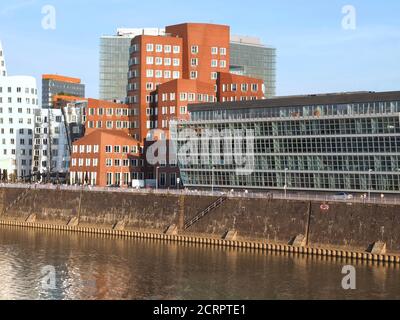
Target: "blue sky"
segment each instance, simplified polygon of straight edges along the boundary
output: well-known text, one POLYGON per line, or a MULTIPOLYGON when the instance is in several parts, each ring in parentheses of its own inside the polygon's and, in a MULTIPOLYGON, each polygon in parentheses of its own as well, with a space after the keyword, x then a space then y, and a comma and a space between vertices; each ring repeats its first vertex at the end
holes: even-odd
POLYGON ((277 94, 283 95, 366 90, 382 91, 400 90, 400 0, 349 0, 345 1, 335 0, 198 0, 148 0, 144 1, 132 0, 0 0, 0 38, 3 42, 9 74, 26 74, 35 76, 39 80, 42 73, 55 73, 81 77, 87 85, 87 96, 98 97, 98 64, 99 36, 106 34, 113 34, 118 27, 156 27, 185 22, 211 22, 231 25, 232 33, 260 37, 264 43, 275 46, 278 50, 277 79, 277 94), (342 29, 342 7, 351 4, 356 10, 357 23, 355 31, 342 29), (41 24, 43 16, 41 10, 44 5, 53 5, 56 10, 56 30, 44 30, 41 24))

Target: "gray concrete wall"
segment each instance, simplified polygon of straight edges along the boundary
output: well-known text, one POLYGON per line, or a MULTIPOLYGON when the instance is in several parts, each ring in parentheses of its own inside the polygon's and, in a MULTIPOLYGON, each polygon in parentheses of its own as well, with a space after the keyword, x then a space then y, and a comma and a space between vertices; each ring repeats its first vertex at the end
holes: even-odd
MULTIPOLYGON (((22 200, 8 210, 1 218, 23 221, 31 214, 36 214, 37 222, 47 222, 65 225, 72 217, 80 217, 81 225, 111 227, 120 220, 127 220, 126 229, 163 232, 171 224, 181 225, 182 221, 192 218, 216 199, 209 197, 186 196, 184 203, 184 217, 180 216, 181 197, 170 195, 146 195, 123 193, 105 193, 46 190, 31 190, 22 200)), ((220 238, 226 231, 236 228, 240 240, 265 240, 269 242, 287 243, 298 234, 306 234, 309 215, 309 202, 259 199, 229 199, 225 203, 185 232, 187 234, 206 234, 211 237, 220 238)), ((389 251, 400 253, 400 223, 399 206, 391 206, 359 204, 348 205, 343 203, 331 203, 329 211, 320 211, 321 203, 314 202, 311 207, 309 235, 309 244, 355 249, 366 249, 370 243, 380 240, 386 241, 389 251)), ((0 189, 0 209, 9 205, 24 190, 8 189, 0 189)))

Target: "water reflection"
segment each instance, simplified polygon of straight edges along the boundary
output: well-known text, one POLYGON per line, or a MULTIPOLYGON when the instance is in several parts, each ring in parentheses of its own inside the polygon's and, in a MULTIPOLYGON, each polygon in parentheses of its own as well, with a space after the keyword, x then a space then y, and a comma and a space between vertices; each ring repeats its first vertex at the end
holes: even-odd
POLYGON ((364 263, 338 259, 297 255, 271 254, 225 248, 215 248, 202 245, 188 245, 144 240, 108 238, 104 236, 75 234, 61 232, 24 229, 9 227, 0 227, 0 299, 386 299, 400 299, 400 288, 397 284, 400 267, 373 263, 364 263), (357 291, 345 291, 341 288, 342 274, 342 267, 349 264, 355 265, 357 270, 357 291), (54 266, 56 271, 56 290, 48 290, 42 286, 42 268, 49 265, 54 266))

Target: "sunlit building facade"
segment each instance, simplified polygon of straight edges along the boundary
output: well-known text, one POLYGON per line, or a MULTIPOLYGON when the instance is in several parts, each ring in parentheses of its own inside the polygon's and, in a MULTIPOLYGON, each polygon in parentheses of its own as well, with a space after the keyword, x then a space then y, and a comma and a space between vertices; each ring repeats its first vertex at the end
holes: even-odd
POLYGON ((231 54, 230 59, 230 72, 236 74, 264 80, 265 90, 265 96, 268 98, 276 96, 276 58, 277 52, 276 48, 262 44, 261 39, 254 37, 248 37, 233 35, 232 34, 230 44, 230 50, 231 54))
POLYGON ((189 106, 191 117, 190 121, 174 122, 174 139, 177 143, 180 170, 185 187, 209 188, 213 185, 220 188, 229 188, 275 190, 294 190, 339 192, 337 191, 360 192, 399 193, 400 189, 400 92, 361 92, 276 98, 265 100, 196 105, 189 106), (233 150, 243 151, 243 156, 238 163, 233 150), (210 139, 210 149, 204 148, 203 142, 210 139), (183 148, 190 143, 190 161, 187 161, 188 149, 183 148), (202 151, 212 149, 212 157, 202 151), (209 132, 213 132, 213 138, 208 139, 209 132), (188 130, 194 133, 188 138, 188 130), (215 138, 222 140, 215 144, 215 138))

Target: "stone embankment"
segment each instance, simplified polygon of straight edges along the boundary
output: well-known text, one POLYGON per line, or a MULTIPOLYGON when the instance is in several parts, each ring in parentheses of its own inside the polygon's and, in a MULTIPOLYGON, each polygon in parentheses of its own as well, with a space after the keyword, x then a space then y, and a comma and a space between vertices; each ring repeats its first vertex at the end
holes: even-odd
POLYGON ((209 213, 201 214, 204 210, 217 201, 217 197, 193 195, 105 192, 62 190, 18 189, 2 187, 0 191, 0 221, 1 225, 90 233, 121 237, 132 237, 241 248, 268 251, 356 259, 400 264, 400 218, 398 205, 350 203, 335 202, 323 203, 314 201, 277 200, 262 198, 229 197, 220 202, 209 213), (195 220, 197 216, 202 218, 185 230, 186 222, 195 220))

